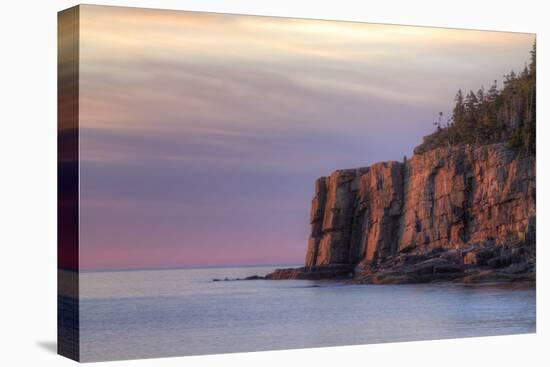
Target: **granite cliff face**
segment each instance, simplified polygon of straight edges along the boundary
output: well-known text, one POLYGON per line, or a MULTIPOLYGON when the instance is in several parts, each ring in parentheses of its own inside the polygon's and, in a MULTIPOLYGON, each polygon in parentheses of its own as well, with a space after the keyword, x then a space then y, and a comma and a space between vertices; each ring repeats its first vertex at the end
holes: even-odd
POLYGON ((465 145, 448 148, 438 148, 405 161, 377 163, 369 167, 336 171, 329 176, 317 179, 311 213, 311 230, 304 268, 277 272, 267 277, 275 278, 326 278, 348 276, 359 282, 380 283, 420 282, 438 280, 461 280, 468 282, 499 280, 533 280, 535 259, 535 156, 519 154, 506 148, 504 144, 480 146, 465 145))

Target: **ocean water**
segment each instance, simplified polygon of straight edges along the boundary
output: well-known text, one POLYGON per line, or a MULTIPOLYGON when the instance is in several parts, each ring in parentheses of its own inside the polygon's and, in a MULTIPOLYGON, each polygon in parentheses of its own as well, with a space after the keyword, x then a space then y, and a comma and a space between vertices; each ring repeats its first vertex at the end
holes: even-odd
POLYGON ((268 280, 213 282, 213 278, 239 278, 256 274, 263 275, 272 271, 274 267, 243 267, 239 268, 215 268, 105 272, 86 272, 80 274, 80 349, 82 361, 93 361, 299 348, 480 336, 485 336, 535 332, 536 319, 535 306, 535 289, 515 286, 468 286, 453 284, 398 285, 348 285, 336 282, 291 280, 272 281, 268 280))

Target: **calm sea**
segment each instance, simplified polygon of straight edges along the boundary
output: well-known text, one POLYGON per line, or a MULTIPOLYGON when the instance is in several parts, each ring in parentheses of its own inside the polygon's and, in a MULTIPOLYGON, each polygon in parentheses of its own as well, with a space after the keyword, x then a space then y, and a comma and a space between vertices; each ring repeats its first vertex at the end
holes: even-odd
POLYGON ((282 349, 479 336, 484 336, 535 332, 535 288, 503 286, 467 286, 451 284, 409 285, 348 285, 332 282, 290 280, 274 281, 261 280, 249 281, 213 282, 213 278, 238 278, 256 274, 263 275, 272 271, 274 267, 243 267, 239 268, 215 268, 81 273, 80 283, 81 301, 80 307, 81 357, 83 361, 90 361, 282 349))

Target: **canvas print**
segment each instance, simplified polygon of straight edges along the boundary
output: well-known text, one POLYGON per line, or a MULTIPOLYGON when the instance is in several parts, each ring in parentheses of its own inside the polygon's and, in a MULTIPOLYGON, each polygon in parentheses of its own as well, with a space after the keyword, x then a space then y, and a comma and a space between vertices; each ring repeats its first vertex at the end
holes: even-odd
POLYGON ((58 251, 58 350, 61 355, 83 362, 427 340, 535 332, 536 226, 536 40, 533 34, 100 6, 82 5, 59 12, 58 251))

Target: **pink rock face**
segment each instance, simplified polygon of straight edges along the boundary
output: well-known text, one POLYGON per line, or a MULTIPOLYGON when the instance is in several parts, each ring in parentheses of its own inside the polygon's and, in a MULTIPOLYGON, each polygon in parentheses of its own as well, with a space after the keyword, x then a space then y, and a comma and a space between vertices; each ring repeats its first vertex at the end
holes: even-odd
POLYGON ((466 249, 488 242, 498 246, 516 242, 535 241, 535 157, 525 157, 508 150, 501 143, 489 146, 473 147, 468 145, 450 148, 439 148, 421 155, 416 155, 404 163, 394 162, 379 163, 367 168, 336 171, 329 177, 319 179, 316 184, 316 195, 312 202, 311 231, 306 259, 306 267, 342 264, 373 264, 399 253, 425 253, 437 248, 454 249, 466 249))

